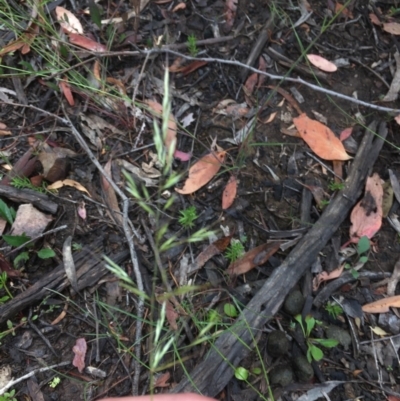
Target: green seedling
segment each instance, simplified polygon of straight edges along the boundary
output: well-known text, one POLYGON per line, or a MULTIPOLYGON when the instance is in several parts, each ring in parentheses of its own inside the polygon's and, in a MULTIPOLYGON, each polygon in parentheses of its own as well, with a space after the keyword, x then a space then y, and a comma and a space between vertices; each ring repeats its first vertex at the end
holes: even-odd
POLYGON ((2 289, 8 294, 0 298, 0 305, 3 304, 8 301, 8 300, 13 298, 13 297, 7 286, 7 274, 4 270, 0 275, 0 290, 2 289))
POLYGON ((72 250, 77 251, 79 251, 83 249, 83 248, 82 244, 73 242, 72 245, 72 250))
POLYGON ((235 318, 237 317, 239 313, 237 309, 234 304, 229 303, 225 303, 227 304, 224 304, 224 312, 228 317, 235 318))
POLYGON ((197 40, 194 34, 192 34, 188 36, 187 45, 189 52, 192 57, 196 57, 198 55, 197 40))
POLYGON ((336 303, 332 302, 328 302, 326 306, 325 305, 325 309, 328 313, 333 319, 337 319, 337 317, 343 313, 343 309, 336 303))
POLYGON ((14 389, 9 392, 5 392, 4 394, 0 396, 0 401, 17 401, 16 397, 15 396, 15 389, 14 389))
POLYGON ((235 375, 236 379, 240 380, 241 381, 247 381, 248 377, 249 377, 249 373, 248 369, 247 369, 243 367, 237 367, 235 370, 235 375))
POLYGON ((317 344, 326 348, 332 348, 338 345, 338 341, 333 339, 319 339, 311 337, 311 333, 317 324, 322 324, 318 321, 316 319, 309 315, 305 317, 304 322, 300 314, 295 316, 295 320, 299 323, 303 333, 307 346, 307 358, 310 364, 312 360, 319 361, 324 357, 323 351, 315 344, 317 344))
POLYGON ((337 183, 333 181, 332 181, 328 184, 328 188, 332 191, 338 191, 344 189, 345 184, 341 182, 342 183, 337 183))
POLYGON ((238 240, 232 239, 230 244, 227 248, 225 252, 225 257, 232 263, 234 262, 242 256, 245 252, 245 250, 243 244, 238 240))
POLYGON ((199 216, 198 216, 196 208, 193 206, 191 206, 181 211, 180 212, 179 222, 182 226, 183 228, 188 229, 193 227, 194 225, 195 220, 198 219, 199 216))
POLYGON ((7 221, 9 224, 13 224, 16 214, 15 210, 11 207, 8 207, 8 206, 4 201, 0 199, 0 217, 7 221))
POLYGON ((359 275, 358 270, 360 270, 369 259, 367 255, 369 253, 370 247, 370 240, 365 235, 358 240, 357 247, 357 256, 358 256, 357 260, 354 264, 346 263, 344 267, 346 270, 350 270, 351 273, 355 279, 357 279, 359 275))
POLYGON ((61 381, 61 378, 57 376, 55 377, 48 383, 51 388, 56 388, 61 381))

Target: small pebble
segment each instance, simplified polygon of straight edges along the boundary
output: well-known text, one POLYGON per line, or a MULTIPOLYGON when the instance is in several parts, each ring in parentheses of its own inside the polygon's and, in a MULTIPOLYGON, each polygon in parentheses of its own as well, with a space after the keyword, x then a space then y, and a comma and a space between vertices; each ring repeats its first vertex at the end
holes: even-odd
POLYGON ((351 337, 348 331, 339 327, 334 325, 330 325, 326 330, 326 337, 329 339, 333 339, 338 340, 339 344, 343 346, 345 350, 348 350, 349 346, 351 343, 351 337))
POLYGON ((289 350, 289 341, 284 333, 281 331, 276 330, 271 332, 268 337, 268 342, 267 346, 268 354, 272 356, 273 357, 278 357, 286 354, 289 350))
POLYGON ((270 383, 273 385, 280 385, 284 387, 290 384, 294 381, 294 374, 292 368, 288 365, 284 364, 286 365, 280 365, 272 369, 269 376, 270 383))
POLYGON ((299 380, 303 382, 307 382, 313 378, 314 374, 314 372, 312 366, 304 355, 300 355, 292 359, 294 371, 299 380))

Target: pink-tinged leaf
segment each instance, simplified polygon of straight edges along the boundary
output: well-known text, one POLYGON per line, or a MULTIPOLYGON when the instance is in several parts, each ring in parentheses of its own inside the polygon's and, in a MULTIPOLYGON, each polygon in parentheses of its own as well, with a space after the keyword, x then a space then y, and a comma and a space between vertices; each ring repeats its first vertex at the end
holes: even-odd
POLYGON ((60 81, 59 82, 59 86, 67 101, 70 106, 74 106, 74 100, 70 85, 69 85, 67 81, 62 80, 60 81))
POLYGON ((179 150, 175 150, 174 154, 174 158, 175 158, 183 162, 189 161, 191 159, 192 155, 191 153, 184 152, 179 150))
POLYGON ((243 87, 243 89, 245 93, 247 96, 251 96, 258 81, 258 74, 256 73, 252 73, 254 74, 250 74, 245 83, 243 87))
POLYGON ((83 34, 83 28, 80 22, 76 16, 74 14, 63 7, 59 6, 57 6, 55 10, 57 19, 60 23, 61 27, 63 28, 64 32, 71 33, 83 34))
POLYGON ((360 238, 364 236, 371 238, 379 231, 382 223, 382 216, 383 212, 382 210, 383 190, 380 177, 376 172, 372 177, 368 177, 366 181, 365 193, 363 198, 353 209, 350 216, 350 220, 352 224, 350 231, 350 242, 357 243, 360 238))
POLYGON ((396 121, 396 123, 400 125, 400 114, 398 115, 393 119, 396 121))
POLYGON ((318 274, 313 280, 313 291, 317 291, 319 287, 322 282, 334 279, 340 277, 343 271, 344 267, 344 265, 343 265, 338 268, 334 270, 329 273, 325 271, 324 271, 318 274))
POLYGON ((186 4, 183 2, 181 2, 177 4, 172 10, 173 13, 177 12, 175 11, 186 9, 186 4))
POLYGON ((87 216, 87 212, 85 206, 85 202, 81 201, 83 202, 79 203, 77 210, 79 216, 84 220, 86 220, 87 216))
POLYGON ((225 18, 225 23, 223 27, 224 32, 226 33, 230 32, 233 26, 236 17, 237 5, 237 1, 239 0, 225 0, 225 14, 224 12, 225 18))
POLYGON ((322 57, 318 55, 312 54, 308 55, 307 56, 307 57, 311 64, 312 64, 321 70, 327 72, 333 72, 337 71, 337 66, 331 62, 322 57))
POLYGON ((349 127, 349 128, 344 129, 340 134, 339 138, 342 142, 349 138, 351 136, 353 129, 353 127, 349 127))
POLYGON ((371 13, 369 15, 370 21, 375 25, 381 26, 379 25, 381 25, 381 21, 379 19, 375 14, 371 13))
POLYGON ((82 372, 85 367, 85 357, 87 349, 87 344, 85 339, 83 338, 78 338, 75 345, 72 350, 74 354, 73 363, 72 361, 73 366, 77 367, 80 373, 82 373, 82 372))
POLYGON ((235 199, 237 192, 237 180, 235 176, 231 176, 223 192, 222 199, 222 209, 225 210, 229 208, 233 203, 235 199))
POLYGON ((383 26, 383 30, 388 33, 395 35, 400 35, 400 24, 395 22, 390 22, 388 23, 384 23, 383 26))
POLYGON ((69 40, 71 44, 74 44, 85 49, 96 52, 106 52, 108 48, 104 45, 94 41, 93 40, 81 35, 73 33, 69 33, 69 40))

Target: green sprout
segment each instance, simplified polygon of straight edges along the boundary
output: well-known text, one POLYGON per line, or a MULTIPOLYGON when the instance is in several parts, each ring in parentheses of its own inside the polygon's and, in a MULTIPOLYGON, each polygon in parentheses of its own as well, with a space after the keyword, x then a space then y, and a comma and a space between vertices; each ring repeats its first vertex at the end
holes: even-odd
POLYGON ((342 183, 337 183, 333 181, 332 181, 328 184, 328 188, 332 191, 336 191, 344 189, 345 184, 341 182, 342 183))
POLYGON ((52 388, 56 388, 61 381, 61 378, 57 376, 55 377, 49 382, 49 386, 52 388))
POLYGON ((317 324, 322 324, 317 320, 308 314, 304 320, 300 314, 295 316, 295 320, 299 323, 306 341, 307 347, 307 358, 310 364, 312 360, 319 361, 324 357, 323 351, 319 347, 314 344, 320 345, 326 348, 332 348, 338 345, 338 341, 334 339, 323 339, 311 338, 311 333, 317 324))
POLYGON ((343 309, 337 304, 333 302, 328 302, 326 306, 325 305, 325 309, 328 313, 333 319, 337 319, 337 317, 343 313, 343 309))
POLYGON ((195 35, 193 34, 192 34, 188 36, 187 45, 189 52, 192 57, 196 57, 198 55, 197 40, 195 35))
POLYGON ((48 185, 43 182, 41 186, 37 186, 33 185, 29 179, 30 178, 24 177, 19 177, 17 176, 12 178, 11 185, 12 186, 18 189, 28 189, 33 190, 37 192, 44 193, 48 191, 46 187, 48 185))
POLYGON ((3 289, 4 289, 7 294, 6 296, 0 297, 0 305, 8 301, 8 300, 13 298, 13 297, 7 286, 7 274, 4 270, 0 275, 0 290, 3 289))
POLYGON ((241 257, 244 253, 245 252, 243 244, 238 240, 232 239, 230 244, 225 253, 225 257, 232 263, 241 257))
POLYGON ((14 389, 9 392, 5 392, 4 394, 0 396, 0 401, 17 401, 17 399, 15 397, 15 389, 14 389))
POLYGON ((191 206, 181 211, 180 212, 181 216, 179 218, 179 222, 185 229, 192 228, 194 225, 194 221, 199 217, 197 214, 196 208, 193 206, 191 206))

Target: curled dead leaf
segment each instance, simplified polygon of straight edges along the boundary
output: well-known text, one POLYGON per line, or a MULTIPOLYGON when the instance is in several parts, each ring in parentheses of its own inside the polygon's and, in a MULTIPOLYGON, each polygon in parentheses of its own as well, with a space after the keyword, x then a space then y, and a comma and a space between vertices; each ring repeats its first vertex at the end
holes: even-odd
POLYGON ((398 296, 395 296, 384 298, 374 302, 367 304, 363 306, 362 307, 363 312, 370 313, 384 313, 388 312, 390 307, 394 307, 399 308, 400 306, 400 295, 396 295, 398 296))
POLYGON ((62 187, 67 186, 73 187, 82 192, 86 192, 89 196, 91 196, 87 189, 79 183, 76 181, 70 179, 67 179, 58 181, 54 182, 53 184, 47 187, 50 190, 62 188, 62 187))

